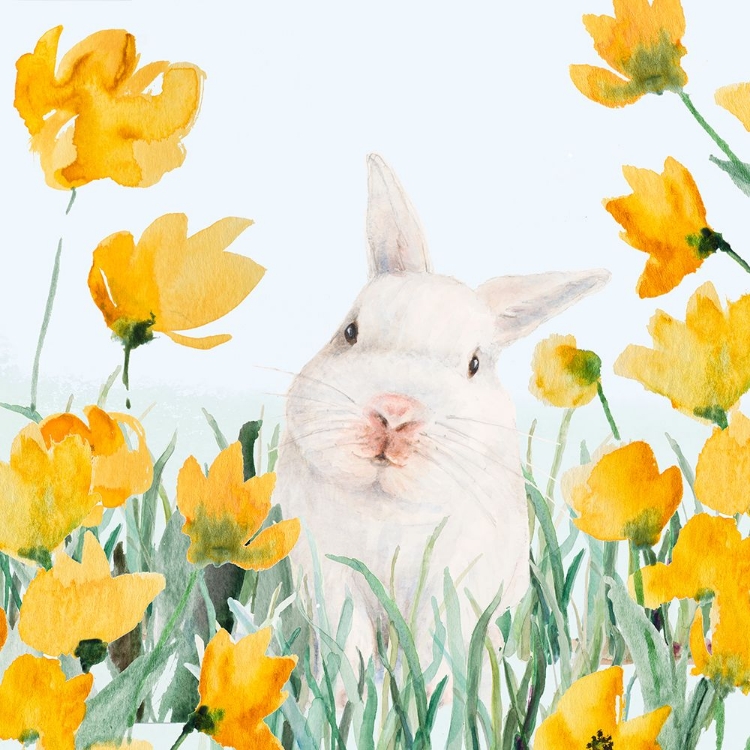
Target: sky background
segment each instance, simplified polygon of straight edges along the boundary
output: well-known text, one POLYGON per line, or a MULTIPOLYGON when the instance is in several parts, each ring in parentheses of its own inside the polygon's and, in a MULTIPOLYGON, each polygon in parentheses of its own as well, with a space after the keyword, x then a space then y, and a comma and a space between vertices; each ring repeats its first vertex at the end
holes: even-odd
MULTIPOLYGON (((6 177, 2 211, 4 265, 0 281, 0 401, 27 403, 32 361, 58 237, 65 238, 59 288, 41 367, 39 410, 44 414, 63 410, 70 393, 76 409, 95 401, 99 386, 123 359, 88 291, 86 280, 93 249, 108 234, 127 229, 137 237, 156 217, 175 210, 188 214, 191 234, 226 216, 245 216, 256 221, 231 247, 269 268, 264 280, 243 304, 204 333, 232 333, 233 341, 207 353, 181 347, 164 337, 133 353, 131 367, 133 414, 154 405, 144 422, 152 450, 159 454, 177 428, 178 446, 171 477, 188 453, 211 462, 217 449, 199 408, 210 410, 229 437, 264 408, 271 423, 281 415, 288 377, 256 366, 296 371, 329 339, 365 280, 366 153, 379 151, 399 175, 426 229, 435 268, 475 286, 496 275, 605 267, 614 274, 607 288, 547 324, 503 354, 499 370, 518 407, 521 431, 538 417, 538 435, 554 438, 562 412, 539 404, 527 391, 533 345, 551 333, 574 333, 580 347, 596 351, 603 360, 603 385, 624 438, 650 440, 663 467, 674 460, 663 434, 668 429, 693 461, 711 429, 672 411, 667 400, 613 374, 612 363, 628 343, 649 343, 646 325, 657 307, 683 320, 687 298, 703 281, 714 280, 721 296, 735 299, 747 290, 747 276, 726 257, 713 257, 665 298, 640 300, 634 290, 646 257, 618 239, 619 227, 602 206, 602 199, 630 193, 620 168, 625 164, 660 170, 670 154, 690 168, 704 197, 710 225, 749 258, 748 201, 707 158, 717 150, 674 95, 649 96, 623 110, 609 110, 582 97, 568 78, 569 63, 600 63, 580 19, 583 12, 612 13, 609 0, 539 0, 533 3, 446 2, 311 3, 7 0, 0 11, 0 157, 6 177), (70 195, 46 186, 37 159, 28 152, 28 133, 12 105, 16 59, 57 23, 65 26, 60 51, 102 28, 125 28, 135 35, 142 64, 157 60, 194 62, 207 73, 202 110, 186 143, 186 163, 149 189, 127 189, 105 180, 83 187, 69 216, 63 216, 70 195)), ((700 110, 741 156, 750 161, 750 136, 733 116, 712 104, 716 87, 750 79, 747 49, 748 8, 731 0, 685 0, 688 89, 700 110)), ((574 416, 565 467, 575 462, 582 438, 595 448, 609 433, 601 409, 594 401, 574 416)), ((0 410, 0 458, 25 419, 0 410)), ((537 444, 535 465, 549 467, 549 444, 537 444)), ((123 409, 124 391, 120 383, 112 390, 109 407, 123 409)))

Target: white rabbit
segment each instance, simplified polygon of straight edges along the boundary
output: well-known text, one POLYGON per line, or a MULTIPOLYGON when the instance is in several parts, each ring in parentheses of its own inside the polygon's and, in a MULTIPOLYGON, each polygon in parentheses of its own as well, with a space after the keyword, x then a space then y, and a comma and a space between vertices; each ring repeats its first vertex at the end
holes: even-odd
MULTIPOLYGON (((607 282, 609 272, 602 270, 493 278, 475 290, 450 277, 433 274, 419 220, 396 177, 378 154, 368 156, 369 188, 367 231, 370 279, 328 344, 303 368, 290 387, 274 497, 287 517, 300 516, 313 534, 321 560, 327 609, 335 624, 348 588, 355 599, 355 620, 349 650, 359 647, 366 658, 373 650, 373 626, 381 611, 363 578, 348 567, 325 558, 326 553, 361 559, 388 588, 394 549, 400 548, 396 569, 396 601, 404 614, 412 607, 426 540, 444 518, 448 520, 435 546, 419 614, 418 643, 432 647, 428 633, 433 621, 430 596, 442 601, 443 571, 447 566, 455 579, 468 570, 459 591, 466 586, 484 609, 504 584, 501 608, 517 604, 529 586, 529 548, 527 507, 513 405, 495 373, 501 349, 607 282)), ((313 578, 309 547, 302 537, 292 557, 313 578)), ((477 618, 465 603, 462 625, 469 634, 477 618)))

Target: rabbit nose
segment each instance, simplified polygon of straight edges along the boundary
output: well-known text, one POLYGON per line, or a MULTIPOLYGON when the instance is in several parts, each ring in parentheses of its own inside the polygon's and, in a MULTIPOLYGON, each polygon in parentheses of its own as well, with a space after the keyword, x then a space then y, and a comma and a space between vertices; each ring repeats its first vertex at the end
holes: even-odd
POLYGON ((378 396, 372 400, 369 406, 369 416, 380 421, 384 427, 397 431, 417 421, 422 410, 419 402, 412 398, 401 394, 387 393, 378 396))

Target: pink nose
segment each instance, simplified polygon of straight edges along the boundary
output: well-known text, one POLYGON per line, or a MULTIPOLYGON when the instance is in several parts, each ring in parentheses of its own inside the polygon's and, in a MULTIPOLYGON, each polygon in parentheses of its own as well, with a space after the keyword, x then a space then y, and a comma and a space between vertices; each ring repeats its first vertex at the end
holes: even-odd
POLYGON ((370 403, 370 416, 381 420, 385 426, 395 431, 400 427, 418 419, 421 407, 418 401, 405 395, 393 393, 386 393, 375 397, 370 403))

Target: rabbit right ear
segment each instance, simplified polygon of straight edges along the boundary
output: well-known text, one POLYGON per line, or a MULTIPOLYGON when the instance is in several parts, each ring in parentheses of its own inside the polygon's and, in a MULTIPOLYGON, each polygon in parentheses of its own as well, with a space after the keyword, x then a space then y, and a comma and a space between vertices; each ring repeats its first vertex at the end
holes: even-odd
POLYGON ((410 272, 428 272, 432 270, 425 238, 417 215, 397 178, 382 158, 376 154, 370 154, 367 159, 368 169, 368 202, 366 226, 368 244, 369 278, 387 273, 410 272))

